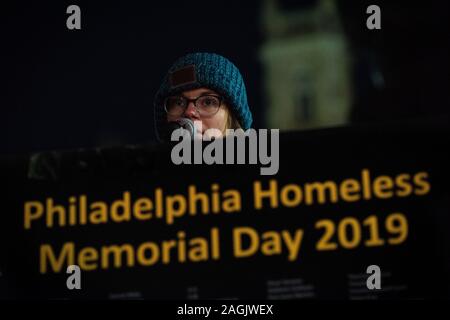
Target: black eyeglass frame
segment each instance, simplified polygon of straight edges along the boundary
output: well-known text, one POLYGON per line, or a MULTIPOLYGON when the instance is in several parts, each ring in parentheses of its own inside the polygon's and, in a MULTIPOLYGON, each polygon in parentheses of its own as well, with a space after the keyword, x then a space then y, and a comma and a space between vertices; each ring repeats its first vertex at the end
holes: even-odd
POLYGON ((226 99, 222 96, 213 94, 203 94, 205 95, 201 95, 196 98, 192 99, 187 98, 181 95, 171 96, 165 98, 164 101, 164 109, 165 111, 168 115, 177 116, 183 115, 191 102, 193 102, 196 109, 199 115, 204 118, 208 118, 214 116, 219 111, 222 106, 222 104, 225 100, 226 99), (219 100, 219 106, 215 112, 211 114, 205 115, 201 114, 197 105, 197 101, 201 98, 205 98, 203 97, 211 97, 218 98, 219 100), (186 103, 181 113, 176 115, 174 114, 169 113, 167 109, 167 100, 171 98, 180 98, 187 102, 186 103))

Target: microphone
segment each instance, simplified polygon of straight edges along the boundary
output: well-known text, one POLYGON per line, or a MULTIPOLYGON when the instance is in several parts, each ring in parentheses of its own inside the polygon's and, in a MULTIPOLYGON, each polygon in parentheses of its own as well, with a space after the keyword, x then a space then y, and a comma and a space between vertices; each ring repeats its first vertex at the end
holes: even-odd
POLYGON ((187 118, 180 118, 179 120, 173 121, 167 123, 167 140, 171 140, 172 133, 177 129, 182 128, 188 131, 191 137, 191 139, 194 139, 195 131, 196 131, 194 123, 191 119, 187 118))

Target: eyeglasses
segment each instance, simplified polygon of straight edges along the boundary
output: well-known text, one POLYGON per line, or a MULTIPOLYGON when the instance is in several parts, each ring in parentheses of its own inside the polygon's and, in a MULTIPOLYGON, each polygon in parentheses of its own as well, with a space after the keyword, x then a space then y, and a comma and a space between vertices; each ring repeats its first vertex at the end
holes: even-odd
POLYGON ((201 117, 210 117, 216 114, 220 108, 224 97, 213 95, 203 95, 194 99, 189 99, 185 97, 181 96, 171 96, 165 99, 164 106, 166 113, 172 116, 180 116, 184 114, 190 102, 193 102, 195 106, 197 111, 201 117))

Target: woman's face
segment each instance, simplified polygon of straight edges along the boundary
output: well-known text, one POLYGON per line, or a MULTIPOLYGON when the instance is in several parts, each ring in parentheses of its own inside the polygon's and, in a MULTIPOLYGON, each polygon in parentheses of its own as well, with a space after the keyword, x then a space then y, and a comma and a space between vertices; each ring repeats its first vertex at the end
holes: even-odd
MULTIPOLYGON (((195 106, 193 101, 190 101, 183 115, 177 116, 173 116, 169 114, 167 116, 167 121, 175 121, 181 118, 189 118, 195 123, 197 132, 196 133, 196 138, 202 138, 206 130, 211 129, 217 129, 217 130, 208 130, 209 135, 217 136, 218 131, 223 135, 225 131, 228 117, 228 108, 223 101, 218 111, 214 115, 206 117, 200 115, 197 110, 195 106), (215 135, 213 131, 217 132, 215 135)), ((207 95, 211 95, 220 96, 217 92, 207 88, 201 88, 187 91, 183 91, 180 95, 188 99, 195 99, 201 96, 207 95)))

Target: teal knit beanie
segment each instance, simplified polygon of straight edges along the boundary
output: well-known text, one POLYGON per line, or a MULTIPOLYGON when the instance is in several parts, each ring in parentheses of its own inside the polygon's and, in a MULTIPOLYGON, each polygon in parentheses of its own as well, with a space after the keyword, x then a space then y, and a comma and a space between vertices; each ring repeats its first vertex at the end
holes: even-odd
POLYGON ((168 96, 176 94, 185 91, 205 87, 215 91, 224 97, 233 114, 237 119, 242 128, 246 130, 251 127, 252 121, 252 115, 248 105, 246 90, 243 78, 238 69, 233 63, 224 57, 213 53, 190 53, 176 60, 166 74, 160 87, 154 99, 154 115, 156 132, 159 140, 163 140, 164 134, 164 127, 167 123, 167 117, 164 107, 164 99, 168 96))

